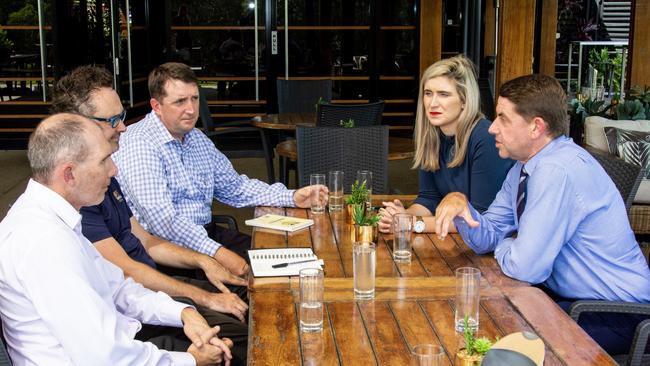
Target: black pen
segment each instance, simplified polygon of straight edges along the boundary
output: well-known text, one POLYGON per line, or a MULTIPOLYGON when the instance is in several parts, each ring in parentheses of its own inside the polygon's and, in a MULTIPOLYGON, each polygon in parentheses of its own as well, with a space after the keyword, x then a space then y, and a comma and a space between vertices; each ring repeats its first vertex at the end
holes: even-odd
POLYGON ((311 259, 293 262, 286 262, 272 265, 272 268, 280 268, 287 267, 288 265, 305 263, 317 261, 319 260, 316 257, 315 259, 311 259))

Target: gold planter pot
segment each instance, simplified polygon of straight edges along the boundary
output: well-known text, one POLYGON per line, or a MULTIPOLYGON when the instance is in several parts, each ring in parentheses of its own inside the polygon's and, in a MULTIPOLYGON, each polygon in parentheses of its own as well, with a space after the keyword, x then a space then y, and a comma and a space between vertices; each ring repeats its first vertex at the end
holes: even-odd
POLYGON ((476 354, 469 356, 466 353, 465 349, 461 349, 456 353, 455 366, 478 366, 481 364, 483 357, 482 355, 476 354))
POLYGON ((363 206, 364 208, 364 214, 365 216, 367 212, 365 209, 365 203, 361 203, 363 204, 347 204, 346 207, 347 212, 346 221, 349 224, 354 224, 354 220, 353 220, 355 209, 358 206, 363 206))
POLYGON ((360 226, 355 224, 353 227, 354 233, 354 241, 357 242, 361 242, 361 241, 377 243, 378 235, 378 226, 360 226))

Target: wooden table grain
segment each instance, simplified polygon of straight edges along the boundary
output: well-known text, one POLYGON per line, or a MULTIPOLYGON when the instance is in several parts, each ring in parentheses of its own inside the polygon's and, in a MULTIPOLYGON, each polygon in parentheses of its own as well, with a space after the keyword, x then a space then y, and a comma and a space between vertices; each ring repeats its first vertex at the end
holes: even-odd
POLYGON ((413 261, 409 264, 396 264, 391 257, 391 235, 380 235, 377 245, 376 298, 370 301, 355 301, 353 296, 351 228, 345 222, 345 213, 312 215, 309 210, 299 209, 258 207, 255 216, 271 213, 314 219, 315 224, 307 229, 291 233, 255 228, 253 232, 254 248, 312 247, 316 254, 325 261, 324 329, 317 333, 300 333, 298 325, 299 303, 298 280, 294 277, 261 278, 251 279, 250 291, 249 338, 249 365, 403 365, 409 362, 410 348, 419 343, 441 344, 446 352, 445 365, 453 365, 455 352, 461 345, 461 340, 454 330, 454 315, 455 269, 464 266, 474 266, 482 271, 479 335, 493 338, 524 330, 537 333, 546 345, 545 365, 615 365, 614 361, 541 290, 503 275, 492 255, 476 255, 455 233, 443 240, 432 234, 413 235, 413 261))

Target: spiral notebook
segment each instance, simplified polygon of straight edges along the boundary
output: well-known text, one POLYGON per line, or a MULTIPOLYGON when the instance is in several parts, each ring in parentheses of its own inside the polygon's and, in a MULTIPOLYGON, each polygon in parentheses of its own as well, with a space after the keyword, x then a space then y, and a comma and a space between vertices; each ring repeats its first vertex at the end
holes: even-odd
POLYGON ((278 248, 276 249, 258 249, 248 250, 248 254, 250 261, 254 277, 296 276, 298 275, 300 270, 306 268, 321 268, 324 264, 323 260, 319 260, 311 248, 278 248))

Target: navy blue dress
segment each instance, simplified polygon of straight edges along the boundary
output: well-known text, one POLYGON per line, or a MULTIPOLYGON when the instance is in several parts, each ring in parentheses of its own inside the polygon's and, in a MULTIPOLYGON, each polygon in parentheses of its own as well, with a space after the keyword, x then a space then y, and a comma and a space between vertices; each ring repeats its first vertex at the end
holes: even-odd
POLYGON ((121 190, 119 184, 115 178, 111 178, 111 182, 105 195, 105 198, 99 205, 81 208, 80 212, 82 216, 82 233, 90 242, 94 243, 107 238, 112 237, 120 244, 128 255, 134 260, 156 268, 156 264, 146 251, 140 240, 132 233, 130 219, 133 215, 125 200, 121 190))
POLYGON ((487 132, 491 122, 486 119, 481 119, 476 125, 471 133, 464 162, 459 166, 450 169, 447 164, 453 159, 454 141, 454 136, 447 136, 440 133, 439 171, 431 172, 419 169, 419 193, 417 199, 413 202, 426 207, 433 215, 439 203, 446 194, 453 192, 460 192, 466 195, 472 206, 480 212, 485 211, 493 201, 514 161, 500 158, 495 145, 495 138, 487 132))

